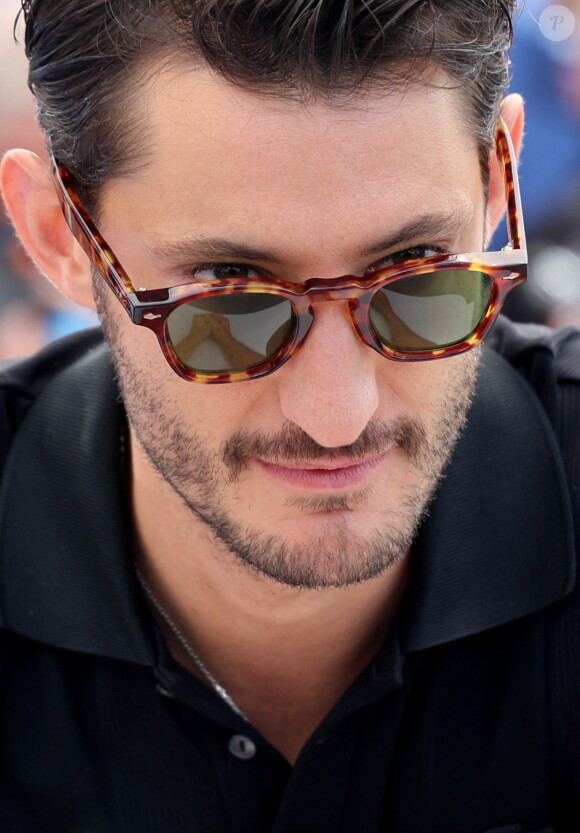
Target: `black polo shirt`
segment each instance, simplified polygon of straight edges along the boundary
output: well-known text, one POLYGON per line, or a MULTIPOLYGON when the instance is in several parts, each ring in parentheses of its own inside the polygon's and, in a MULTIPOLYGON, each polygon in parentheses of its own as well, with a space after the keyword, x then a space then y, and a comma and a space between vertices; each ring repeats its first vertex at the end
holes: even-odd
POLYGON ((526 833, 576 831, 580 828, 579 606, 574 580, 573 520, 578 511, 578 410, 580 406, 580 335, 572 330, 556 335, 501 325, 494 341, 519 370, 487 348, 469 421, 412 551, 412 582, 381 650, 309 739, 293 769, 253 727, 232 712, 209 688, 173 660, 143 598, 131 560, 129 502, 122 486, 120 440, 125 418, 106 348, 96 332, 75 336, 0 374, 0 625, 0 832, 5 833, 478 833, 526 833))

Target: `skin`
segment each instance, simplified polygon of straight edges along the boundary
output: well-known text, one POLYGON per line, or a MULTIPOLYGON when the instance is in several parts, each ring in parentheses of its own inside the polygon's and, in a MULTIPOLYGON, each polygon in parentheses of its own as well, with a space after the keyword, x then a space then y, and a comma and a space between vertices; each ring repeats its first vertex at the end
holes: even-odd
MULTIPOLYGON (((321 303, 315 311, 315 322, 301 351, 269 378, 226 385, 188 385, 170 370, 152 333, 133 325, 108 289, 96 278, 96 298, 115 357, 129 419, 136 559, 154 590, 209 667, 262 734, 292 763, 316 726, 377 651, 408 580, 411 540, 463 423, 476 373, 478 350, 442 361, 403 364, 387 361, 358 340, 343 302, 321 303), (311 468, 342 470, 364 459, 369 470, 341 486, 329 474, 312 484, 311 468)), ((286 280, 359 273, 384 262, 391 253, 417 245, 435 245, 451 251, 479 251, 503 212, 503 186, 494 166, 486 209, 474 140, 465 126, 465 108, 457 91, 416 85, 401 96, 373 90, 354 105, 333 106, 314 100, 306 104, 265 98, 234 88, 204 71, 166 66, 142 85, 142 104, 150 126, 150 153, 139 171, 104 186, 99 227, 137 286, 151 288, 185 282, 192 267, 211 261, 199 248, 173 258, 153 253, 183 238, 225 238, 269 253, 270 258, 230 258, 286 280), (449 222, 429 237, 398 239, 397 230, 427 213, 450 212, 463 218, 456 228, 449 222), (397 240, 389 249, 378 245, 392 236, 397 240)), ((69 297, 88 306, 93 304, 91 267, 64 224, 44 162, 22 150, 6 156, 0 174, 5 200, 23 242, 39 266, 69 297)), ((509 97, 502 112, 518 146, 522 127, 521 99, 509 97)), ((199 674, 169 632, 168 639, 176 658, 199 674)))

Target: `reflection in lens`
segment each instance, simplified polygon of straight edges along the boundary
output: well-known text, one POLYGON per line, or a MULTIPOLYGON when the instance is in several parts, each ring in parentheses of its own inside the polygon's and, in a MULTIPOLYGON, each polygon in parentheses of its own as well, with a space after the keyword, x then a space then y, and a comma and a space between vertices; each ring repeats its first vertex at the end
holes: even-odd
POLYGON ((410 352, 435 349, 462 342, 472 334, 484 316, 492 294, 493 282, 485 273, 463 269, 450 269, 401 279, 390 284, 375 293, 370 308, 370 320, 375 333, 382 344, 398 350, 410 352))
POLYGON ((242 371, 264 363, 274 357, 282 345, 292 338, 295 328, 295 317, 291 303, 277 295, 262 293, 233 293, 225 295, 217 295, 191 300, 178 306, 168 317, 167 326, 171 342, 178 357, 185 366, 200 373, 228 373, 242 371))

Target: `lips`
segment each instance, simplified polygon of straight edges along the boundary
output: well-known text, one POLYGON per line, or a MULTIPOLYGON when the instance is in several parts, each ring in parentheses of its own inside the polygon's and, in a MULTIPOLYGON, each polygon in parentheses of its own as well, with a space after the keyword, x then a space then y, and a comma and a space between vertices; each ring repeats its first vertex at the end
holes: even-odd
POLYGON ((266 474, 279 481, 295 487, 318 490, 337 490, 359 486, 378 468, 388 455, 388 451, 380 455, 358 462, 334 460, 330 461, 317 461, 316 466, 311 463, 290 463, 282 465, 256 459, 257 463, 266 474))

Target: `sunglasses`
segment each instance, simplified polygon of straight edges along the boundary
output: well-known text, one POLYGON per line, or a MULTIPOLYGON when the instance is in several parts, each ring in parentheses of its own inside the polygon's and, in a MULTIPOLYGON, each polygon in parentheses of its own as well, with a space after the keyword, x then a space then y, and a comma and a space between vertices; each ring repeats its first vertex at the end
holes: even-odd
POLYGON ((496 153, 504 174, 509 242, 500 252, 457 254, 440 254, 407 260, 377 270, 363 277, 347 275, 331 279, 313 278, 298 284, 268 277, 225 277, 161 289, 136 289, 121 264, 92 221, 76 193, 72 174, 53 159, 54 177, 62 209, 71 231, 136 325, 147 327, 155 333, 168 364, 185 380, 203 383, 228 383, 266 376, 282 366, 303 344, 315 317, 315 304, 326 301, 347 301, 354 328, 363 342, 388 359, 399 361, 424 361, 456 355, 479 345, 496 319, 507 293, 527 278, 527 260, 519 190, 512 141, 504 124, 500 122, 496 138, 496 153))

